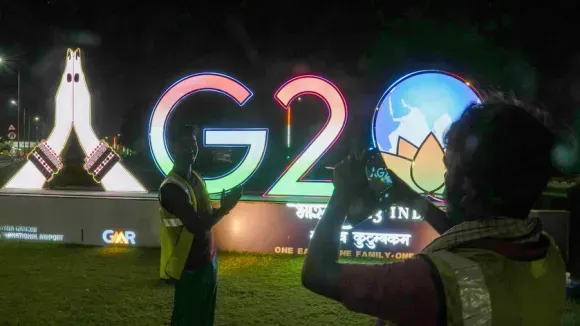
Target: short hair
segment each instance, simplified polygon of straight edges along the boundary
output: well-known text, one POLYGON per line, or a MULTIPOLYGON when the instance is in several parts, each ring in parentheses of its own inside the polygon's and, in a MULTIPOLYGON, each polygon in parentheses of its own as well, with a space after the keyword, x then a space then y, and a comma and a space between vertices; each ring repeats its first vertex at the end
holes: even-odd
MULTIPOLYGON (((527 105, 498 91, 486 94, 482 103, 473 103, 463 113, 459 119, 450 126, 444 137, 444 141, 447 151, 452 151, 455 161, 452 167, 458 179, 454 182, 462 182, 463 194, 448 194, 448 196, 462 196, 460 211, 472 211, 482 209, 481 216, 466 216, 466 218, 479 218, 491 215, 502 215, 520 218, 526 218, 551 177, 553 172, 551 160, 551 153, 555 140, 555 135, 551 128, 551 119, 548 113, 538 107, 527 105)), ((453 191, 459 191, 456 186, 453 191)))
MULTIPOLYGON (((191 153, 193 148, 194 136, 198 137, 199 130, 196 126, 190 125, 186 125, 181 128, 174 135, 174 139, 171 143, 171 151, 173 159, 175 164, 191 164, 191 153)), ((197 142, 198 149, 199 151, 199 136, 195 141, 197 142)))

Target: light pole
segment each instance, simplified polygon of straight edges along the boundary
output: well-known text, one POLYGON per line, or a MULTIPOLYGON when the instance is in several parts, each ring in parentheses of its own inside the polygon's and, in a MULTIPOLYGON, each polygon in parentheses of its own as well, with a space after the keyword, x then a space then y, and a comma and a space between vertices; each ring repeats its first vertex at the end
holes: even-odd
POLYGON ((19 139, 20 130, 19 121, 20 123, 19 116, 19 109, 18 102, 14 100, 11 100, 10 103, 18 107, 18 116, 17 133, 17 137, 15 145, 17 150, 17 155, 19 155, 20 148, 19 139))
MULTIPOLYGON (((26 110, 27 109, 23 108, 23 123, 24 127, 23 134, 23 138, 25 138, 26 134, 26 110)), ((26 141, 24 139, 23 141, 23 145, 25 145, 26 141)), ((24 148, 26 147, 24 146, 23 146, 24 148)))
POLYGON ((20 69, 18 66, 17 83, 17 115, 18 113, 17 126, 18 130, 17 131, 17 143, 19 143, 20 139, 20 124, 19 126, 20 120, 20 76, 20 69))
POLYGON ((31 121, 31 115, 29 111, 28 129, 27 139, 28 143, 27 150, 28 148, 27 153, 30 152, 31 143, 30 138, 31 121))
POLYGON ((35 141, 38 146, 38 130, 39 118, 40 120, 39 116, 35 116, 34 118, 35 124, 35 141))
MULTIPOLYGON (((17 121, 17 146, 19 146, 20 140, 20 68, 17 64, 16 69, 17 67, 17 100, 15 101, 11 101, 12 104, 17 105, 17 111, 18 116, 17 121)), ((7 62, 7 60, 4 60, 1 56, 0 59, 0 64, 3 64, 7 62)))

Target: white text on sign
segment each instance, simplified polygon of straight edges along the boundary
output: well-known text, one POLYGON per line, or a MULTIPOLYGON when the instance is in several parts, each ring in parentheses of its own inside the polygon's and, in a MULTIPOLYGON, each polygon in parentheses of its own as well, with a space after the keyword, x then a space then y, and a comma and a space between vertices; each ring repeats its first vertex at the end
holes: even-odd
MULTIPOLYGON (((297 209, 296 210, 296 217, 303 219, 320 219, 325 211, 327 204, 303 204, 289 203, 285 206, 297 209)), ((424 218, 415 210, 408 208, 410 207, 393 206, 389 210, 389 219, 394 220, 405 220, 420 221, 424 218)), ((383 219, 384 211, 380 210, 368 217, 376 224, 380 223, 383 219)))

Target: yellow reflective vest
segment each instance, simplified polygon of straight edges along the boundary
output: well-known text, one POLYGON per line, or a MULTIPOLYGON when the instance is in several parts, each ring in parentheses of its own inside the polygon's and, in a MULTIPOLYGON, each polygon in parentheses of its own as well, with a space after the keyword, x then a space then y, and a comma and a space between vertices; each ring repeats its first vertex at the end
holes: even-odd
MULTIPOLYGON (((161 218, 160 223, 161 246, 160 275, 161 279, 172 279, 179 280, 187 259, 194 237, 192 233, 187 230, 179 218, 161 206, 160 211, 161 218)), ((173 172, 170 172, 160 186, 170 183, 177 185, 188 195, 189 203, 194 210, 207 214, 212 214, 212 209, 211 202, 203 179, 197 173, 192 172, 200 185, 194 189, 188 181, 173 172)), ((159 202, 162 203, 161 192, 159 194, 159 202)))
POLYGON ((564 261, 550 235, 544 234, 551 242, 547 255, 542 259, 531 261, 515 261, 490 250, 471 248, 457 249, 449 251, 444 250, 422 255, 434 263, 442 280, 446 303, 447 325, 459 326, 476 325, 480 326, 527 325, 531 326, 542 325, 560 325, 565 309, 566 274, 564 261))

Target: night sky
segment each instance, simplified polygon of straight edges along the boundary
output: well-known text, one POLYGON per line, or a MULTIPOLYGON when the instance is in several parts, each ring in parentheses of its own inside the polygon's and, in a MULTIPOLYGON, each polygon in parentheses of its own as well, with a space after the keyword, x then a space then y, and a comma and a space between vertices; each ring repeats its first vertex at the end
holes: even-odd
MULTIPOLYGON (((137 6, 110 1, 73 1, 57 0, 39 1, 0 1, 0 56, 6 61, 0 69, 0 128, 16 122, 16 108, 9 103, 17 94, 17 66, 21 72, 21 106, 46 120, 49 131, 54 107, 53 98, 63 66, 66 47, 80 47, 84 52, 84 67, 93 99, 93 121, 100 137, 122 133, 145 136, 149 113, 164 90, 177 80, 189 74, 206 71, 226 73, 244 82, 256 95, 245 113, 235 112, 228 101, 210 100, 211 95, 187 99, 182 105, 196 110, 177 110, 182 119, 211 126, 241 126, 266 126, 274 130, 273 137, 283 139, 284 111, 272 99, 273 92, 291 77, 304 73, 314 73, 332 80, 345 92, 351 114, 348 129, 354 134, 370 128, 370 115, 382 92, 400 76, 414 70, 428 68, 441 68, 461 74, 479 86, 514 91, 518 97, 542 102, 555 112, 568 112, 575 106, 576 76, 580 69, 578 58, 580 46, 576 34, 578 27, 573 1, 550 1, 551 7, 531 7, 514 1, 415 1, 411 2, 371 1, 328 2, 320 1, 272 1, 202 2, 143 1, 137 6), (214 109, 218 107, 225 110, 217 116, 214 109)), ((306 141, 318 126, 307 119, 324 121, 325 110, 320 110, 320 115, 306 116, 303 131, 306 141)), ((299 125, 302 119, 298 109, 294 122, 299 125)))

